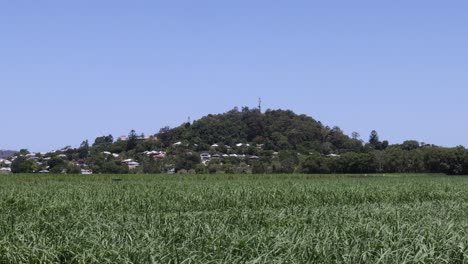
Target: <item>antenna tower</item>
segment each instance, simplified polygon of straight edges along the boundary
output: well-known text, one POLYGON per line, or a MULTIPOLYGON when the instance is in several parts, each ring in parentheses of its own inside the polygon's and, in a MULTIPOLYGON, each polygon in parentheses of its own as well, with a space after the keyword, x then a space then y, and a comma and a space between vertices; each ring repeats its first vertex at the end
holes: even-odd
POLYGON ((261 96, 258 101, 259 105, 258 103, 258 108, 261 114, 262 111, 261 108, 262 101, 261 96))

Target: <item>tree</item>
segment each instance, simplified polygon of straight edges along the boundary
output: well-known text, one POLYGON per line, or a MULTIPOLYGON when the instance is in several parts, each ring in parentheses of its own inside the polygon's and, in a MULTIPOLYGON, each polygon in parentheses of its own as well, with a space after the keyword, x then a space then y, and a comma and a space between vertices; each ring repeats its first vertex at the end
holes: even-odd
POLYGON ((129 151, 135 149, 137 145, 137 141, 138 137, 135 131, 136 130, 131 130, 128 136, 127 146, 126 147, 126 151, 129 151))
POLYGON ((404 150, 414 150, 419 148, 420 147, 420 143, 418 141, 414 140, 407 140, 402 143, 401 148, 404 150))
POLYGON ((99 146, 102 145, 107 145, 112 144, 114 140, 112 135, 108 135, 108 136, 97 137, 94 142, 93 147, 99 146))
POLYGON ((379 139, 379 137, 378 133, 374 130, 370 133, 369 140, 368 147, 369 145, 371 149, 379 150, 383 150, 387 148, 389 146, 389 142, 385 140, 386 141, 381 142, 379 139))
POLYGON ((304 160, 301 162, 300 169, 302 173, 307 173, 311 174, 318 173, 327 173, 331 172, 326 162, 326 159, 322 156, 318 155, 314 155, 308 157, 304 160))
POLYGON ((143 163, 143 172, 146 173, 153 174, 157 173, 161 173, 161 169, 162 165, 160 161, 155 159, 151 157, 148 157, 143 163))
POLYGON ((78 150, 79 158, 82 159, 86 158, 88 156, 89 152, 89 145, 88 140, 86 140, 82 142, 78 150))
POLYGON ((35 162, 31 160, 28 160, 24 157, 18 157, 12 162, 11 167, 11 171, 14 173, 30 173, 35 172, 35 171, 37 168, 37 166, 35 162))
POLYGON ((19 152, 20 155, 26 155, 31 153, 26 149, 21 149, 19 152))
POLYGON ((378 135, 377 131, 373 130, 370 135, 369 138, 369 144, 373 147, 375 148, 373 149, 378 149, 378 147, 380 144, 379 136, 378 135))
POLYGON ((161 142, 164 148, 165 147, 169 147, 171 143, 172 139, 172 131, 170 127, 166 126, 166 127, 161 128, 158 134, 157 133, 157 137, 161 142))
POLYGON ((49 167, 49 171, 53 173, 59 173, 63 170, 67 168, 67 163, 62 159, 58 157, 52 157, 47 163, 49 167))
POLYGON ((255 162, 252 167, 252 173, 255 174, 265 174, 266 172, 266 171, 265 167, 263 163, 258 161, 259 162, 255 162))

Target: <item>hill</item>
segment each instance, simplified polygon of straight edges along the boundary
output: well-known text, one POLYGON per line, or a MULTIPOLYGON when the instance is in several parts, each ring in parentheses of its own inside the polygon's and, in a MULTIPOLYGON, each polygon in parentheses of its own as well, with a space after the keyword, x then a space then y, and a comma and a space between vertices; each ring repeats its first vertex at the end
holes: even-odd
POLYGON ((372 131, 365 142, 356 132, 349 137, 338 127, 329 127, 309 116, 297 114, 289 110, 268 110, 262 114, 258 109, 236 108, 221 114, 210 114, 191 123, 184 123, 174 128, 165 127, 153 136, 138 135, 133 129, 128 136, 123 136, 115 140, 112 135, 97 137, 92 145, 86 140, 76 149, 68 147, 61 150, 45 154, 22 152, 11 166, 12 172, 92 173, 193 173, 312 173, 427 173, 468 174, 468 152, 464 147, 446 148, 409 140, 401 144, 389 144, 387 140, 381 141, 376 131, 372 131))
POLYGON ((362 143, 357 137, 351 138, 343 133, 339 126, 331 128, 312 118, 305 115, 298 115, 289 110, 268 110, 263 114, 257 109, 251 109, 244 107, 240 112, 237 108, 222 114, 208 115, 190 124, 186 123, 174 129, 163 129, 157 136, 162 140, 165 147, 179 140, 201 145, 201 149, 209 149, 206 147, 215 144, 231 146, 241 143, 252 143, 263 146, 263 149, 276 151, 285 150, 295 150, 305 153, 316 152, 325 154, 336 153, 342 153, 352 151, 361 151, 362 143))

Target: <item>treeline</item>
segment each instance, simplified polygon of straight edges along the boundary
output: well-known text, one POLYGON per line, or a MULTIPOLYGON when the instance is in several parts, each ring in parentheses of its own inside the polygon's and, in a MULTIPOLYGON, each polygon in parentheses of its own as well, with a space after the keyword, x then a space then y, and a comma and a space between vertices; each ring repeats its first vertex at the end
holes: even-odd
POLYGON ((313 155, 306 158, 300 163, 299 172, 306 173, 445 173, 451 175, 468 175, 468 153, 463 147, 453 148, 425 147, 419 147, 415 149, 404 149, 399 146, 391 146, 383 150, 378 150, 365 153, 357 153, 351 152, 343 154, 339 157, 335 157, 331 158, 318 155, 313 155))

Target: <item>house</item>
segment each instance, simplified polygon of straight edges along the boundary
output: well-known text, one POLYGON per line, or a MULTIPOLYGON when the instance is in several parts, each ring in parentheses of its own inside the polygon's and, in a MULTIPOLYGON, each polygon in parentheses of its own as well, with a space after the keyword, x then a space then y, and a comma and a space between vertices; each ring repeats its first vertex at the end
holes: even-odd
POLYGON ((152 157, 156 159, 164 159, 166 155, 163 153, 157 153, 159 154, 154 154, 152 157))
POLYGON ((119 154, 113 153, 112 152, 112 156, 115 158, 118 158, 119 156, 119 154))
POLYGON ((182 145, 182 142, 179 141, 179 142, 174 143, 173 146, 178 146, 182 145))
POLYGON ((228 156, 237 158, 239 156, 236 154, 231 154, 228 156))
POLYGON ((133 161, 132 162, 128 162, 127 164, 130 170, 136 169, 136 168, 140 166, 140 163, 133 161))
POLYGON ((90 170, 85 169, 81 169, 81 174, 86 175, 90 175, 94 173, 90 170))
POLYGON ((202 161, 202 162, 206 162, 211 160, 211 155, 208 153, 202 153, 201 155, 200 153, 200 157, 202 161))
POLYGON ((259 160, 259 157, 257 156, 251 156, 250 159, 253 160, 259 160))
POLYGON ((128 141, 128 137, 124 135, 122 137, 121 135, 118 139, 118 140, 123 141, 128 141))
POLYGON ((44 174, 49 173, 49 170, 43 170, 39 171, 39 173, 44 174))
POLYGON ((7 165, 5 166, 10 166, 12 162, 8 160, 4 159, 0 159, 0 164, 7 165))
POLYGON ((67 155, 65 154, 59 154, 58 157, 63 158, 67 158, 67 155))
POLYGON ((236 144, 237 147, 241 147, 245 144, 241 143, 236 144))
POLYGON ((215 148, 219 147, 219 145, 218 144, 214 144, 210 147, 215 148))
POLYGON ((334 154, 331 154, 327 155, 327 157, 340 157, 340 155, 334 154))
POLYGON ((0 168, 0 174, 7 174, 11 173, 11 168, 0 168))
POLYGON ((111 155, 112 153, 107 151, 103 151, 105 152, 101 152, 106 155, 111 155))
POLYGON ((216 154, 212 155, 212 158, 216 158, 217 159, 221 158, 221 155, 219 154, 216 154))

